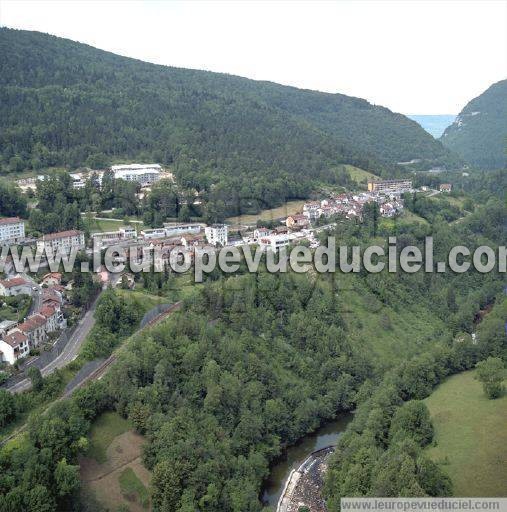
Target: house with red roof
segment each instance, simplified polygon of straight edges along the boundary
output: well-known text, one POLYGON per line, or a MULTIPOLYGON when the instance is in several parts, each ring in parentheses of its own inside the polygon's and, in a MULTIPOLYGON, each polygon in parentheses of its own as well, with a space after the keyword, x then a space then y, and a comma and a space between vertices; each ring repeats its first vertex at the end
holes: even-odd
POLYGON ((25 279, 19 276, 17 276, 4 280, 0 280, 0 296, 14 296, 22 294, 31 294, 31 284, 25 279))
POLYGON ((287 228, 294 230, 300 229, 308 227, 309 223, 308 217, 302 214, 295 214, 295 215, 288 216, 286 220, 286 224, 287 228))
POLYGON ((28 355, 30 350, 28 338, 23 332, 18 329, 15 329, 11 331, 0 340, 0 357, 2 362, 6 362, 12 365, 18 360, 28 355))
POLYGON ((47 322, 46 317, 38 313, 37 313, 27 318, 23 323, 21 323, 17 328, 27 336, 29 345, 31 347, 35 347, 42 343, 46 340, 47 334, 47 322))

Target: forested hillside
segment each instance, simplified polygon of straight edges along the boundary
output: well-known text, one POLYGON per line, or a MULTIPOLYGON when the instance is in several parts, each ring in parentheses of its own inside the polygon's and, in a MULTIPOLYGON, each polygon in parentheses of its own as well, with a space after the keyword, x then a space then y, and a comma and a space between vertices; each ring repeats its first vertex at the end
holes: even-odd
POLYGON ((305 192, 304 185, 311 179, 333 180, 332 165, 342 162, 354 163, 362 168, 380 170, 397 162, 419 158, 441 163, 452 160, 449 152, 416 124, 404 116, 353 97, 304 90, 222 74, 154 65, 105 52, 86 45, 40 33, 0 28, 0 78, 1 168, 3 173, 50 166, 78 166, 103 167, 113 160, 128 159, 152 160, 172 165, 184 184, 205 188, 218 181, 242 178, 226 184, 229 189, 241 188, 245 182, 243 175, 254 179, 247 185, 262 190, 263 186, 278 187, 282 196, 298 196, 305 192))
POLYGON ((507 161, 506 149, 507 133, 507 79, 494 84, 478 97, 472 100, 465 106, 452 125, 447 128, 441 138, 442 143, 471 164, 486 169, 494 169, 505 168, 507 161))

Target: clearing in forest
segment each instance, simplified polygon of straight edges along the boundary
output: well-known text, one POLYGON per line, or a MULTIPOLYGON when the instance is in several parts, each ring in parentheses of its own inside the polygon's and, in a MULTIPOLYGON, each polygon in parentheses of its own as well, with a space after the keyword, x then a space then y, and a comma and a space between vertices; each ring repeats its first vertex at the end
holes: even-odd
POLYGON ((134 512, 145 512, 150 510, 149 490, 151 474, 142 464, 142 447, 145 441, 143 437, 132 430, 130 424, 116 413, 107 412, 98 417, 90 431, 90 449, 87 457, 82 457, 80 461, 82 486, 85 494, 92 494, 99 503, 108 510, 115 511, 120 508, 134 512))
POLYGON ((498 399, 490 400, 484 394, 481 383, 474 379, 475 371, 469 371, 451 377, 436 389, 425 401, 429 409, 435 430, 435 446, 427 447, 427 453, 435 462, 442 463, 442 468, 452 479, 454 496, 472 497, 487 496, 505 496, 507 477, 507 394, 498 399))

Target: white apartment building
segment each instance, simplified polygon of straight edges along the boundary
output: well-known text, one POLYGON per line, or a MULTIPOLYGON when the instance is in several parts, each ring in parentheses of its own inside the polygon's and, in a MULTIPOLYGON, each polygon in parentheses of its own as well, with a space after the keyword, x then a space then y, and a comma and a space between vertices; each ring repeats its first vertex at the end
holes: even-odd
POLYGON ((124 164, 120 165, 115 165, 111 167, 111 170, 114 174, 115 179, 123 179, 127 181, 133 181, 138 183, 142 186, 148 186, 157 181, 161 178, 162 167, 158 164, 124 164))
POLYGON ((412 180, 408 179, 388 179, 384 180, 368 180, 368 191, 371 192, 383 193, 396 192, 406 192, 412 190, 412 180))
POLYGON ((137 237, 137 231, 134 227, 130 226, 125 226, 115 231, 95 233, 91 235, 93 246, 105 247, 116 244, 123 241, 130 240, 135 240, 137 237))
POLYGON ((17 217, 10 218, 0 218, 0 244, 15 243, 19 242, 25 238, 25 226, 23 221, 17 217))
POLYGON ((37 247, 41 250, 52 250, 55 254, 57 250, 66 253, 70 252, 73 248, 77 248, 77 250, 83 250, 85 247, 84 233, 82 231, 74 230, 67 231, 43 235, 42 240, 37 241, 37 247))
POLYGON ((149 229, 145 229, 140 232, 141 236, 145 239, 153 239, 162 238, 166 237, 166 232, 165 228, 153 228, 149 229))
POLYGON ((201 224, 193 223, 181 224, 177 224, 165 223, 164 226, 167 237, 178 236, 185 234, 197 234, 201 232, 202 226, 201 224))
POLYGON ((228 226, 224 224, 216 224, 209 226, 205 227, 205 235, 208 243, 214 246, 218 245, 226 246, 228 241, 228 226))

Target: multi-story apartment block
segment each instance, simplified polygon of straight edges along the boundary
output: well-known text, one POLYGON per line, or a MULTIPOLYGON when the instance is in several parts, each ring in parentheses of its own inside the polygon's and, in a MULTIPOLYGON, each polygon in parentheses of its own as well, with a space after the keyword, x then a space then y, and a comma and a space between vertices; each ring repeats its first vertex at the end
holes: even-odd
POLYGON ((205 235, 208 243, 215 246, 218 244, 223 246, 227 245, 228 239, 228 226, 224 224, 214 224, 205 228, 205 235))
POLYGON ((21 241, 25 238, 25 228, 24 221, 15 216, 10 218, 0 218, 0 244, 17 243, 21 241))
POLYGON ((43 235, 42 240, 38 240, 37 246, 42 250, 46 250, 50 249, 54 253, 58 251, 66 253, 70 252, 73 248, 77 248, 77 250, 83 250, 85 247, 84 233, 82 231, 74 230, 67 231, 43 235))
POLYGON ((115 179, 123 179, 127 181, 134 181, 138 183, 142 186, 148 186, 157 181, 161 178, 162 167, 158 164, 125 164, 121 165, 115 165, 111 167, 111 170, 114 174, 115 179))
POLYGON ((385 180, 368 180, 368 191, 373 192, 383 193, 396 192, 406 192, 412 190, 412 180, 408 179, 389 179, 385 180))

